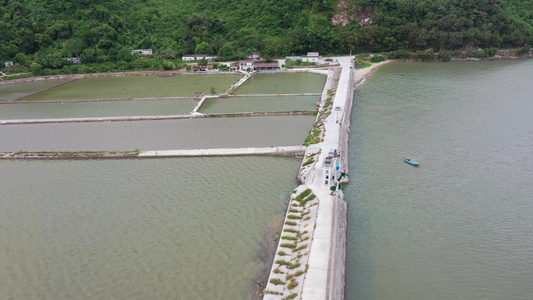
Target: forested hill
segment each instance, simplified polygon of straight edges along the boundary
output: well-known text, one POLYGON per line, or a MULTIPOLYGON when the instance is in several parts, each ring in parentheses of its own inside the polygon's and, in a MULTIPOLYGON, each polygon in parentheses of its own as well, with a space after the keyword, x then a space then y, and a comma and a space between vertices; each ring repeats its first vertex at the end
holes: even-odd
POLYGON ((132 49, 152 48, 162 58, 176 58, 186 53, 211 52, 230 57, 238 51, 245 53, 258 50, 267 56, 299 54, 309 51, 319 51, 324 54, 372 51, 439 49, 460 49, 466 47, 520 47, 533 44, 533 1, 529 0, 71 0, 0 0, 0 61, 14 60, 19 63, 47 58, 79 56, 86 62, 127 61, 132 49))

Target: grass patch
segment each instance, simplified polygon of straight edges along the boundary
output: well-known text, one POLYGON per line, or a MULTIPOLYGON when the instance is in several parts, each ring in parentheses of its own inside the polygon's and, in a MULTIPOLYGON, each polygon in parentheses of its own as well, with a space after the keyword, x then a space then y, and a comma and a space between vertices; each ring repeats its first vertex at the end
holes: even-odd
POLYGON ((282 239, 285 240, 290 240, 295 241, 299 238, 296 237, 288 236, 282 236, 282 239))
POLYGON ((275 285, 285 284, 286 283, 281 280, 277 278, 274 278, 270 280, 270 284, 271 283, 275 285))
POLYGON ((298 198, 302 199, 306 197, 312 193, 312 190, 311 189, 307 189, 305 190, 295 198, 299 199, 298 198))
POLYGON ((286 280, 292 280, 290 279, 294 278, 294 274, 287 274, 286 276, 286 280))
POLYGON ((296 248, 296 244, 295 244, 284 243, 279 246, 286 248, 294 249, 296 248))
POLYGON ((284 299, 288 300, 291 300, 296 298, 298 295, 297 293, 293 293, 289 295, 284 299))
POLYGON ((286 217, 289 219, 302 219, 302 217, 301 216, 291 215, 293 214, 289 215, 286 217))
POLYGON ((315 161, 313 157, 310 157, 307 161, 302 164, 303 168, 304 167, 311 164, 315 161))
POLYGON ((296 263, 295 264, 291 264, 291 265, 287 267, 290 269, 292 269, 300 267, 301 265, 300 263, 296 263))
MULTIPOLYGON (((291 226, 296 226, 297 224, 296 222, 290 221, 286 221, 285 224, 291 226)), ((283 230, 286 231, 288 231, 288 229, 283 230)))
POLYGON ((287 288, 291 290, 292 289, 293 289, 300 284, 293 278, 287 286, 287 288))
POLYGON ((297 252, 307 248, 309 246, 307 245, 303 245, 297 248, 293 248, 293 252, 297 252))
POLYGON ((319 128, 313 128, 308 135, 303 145, 307 147, 312 144, 315 144, 320 142, 321 141, 321 137, 320 132, 321 134, 321 129, 319 128))

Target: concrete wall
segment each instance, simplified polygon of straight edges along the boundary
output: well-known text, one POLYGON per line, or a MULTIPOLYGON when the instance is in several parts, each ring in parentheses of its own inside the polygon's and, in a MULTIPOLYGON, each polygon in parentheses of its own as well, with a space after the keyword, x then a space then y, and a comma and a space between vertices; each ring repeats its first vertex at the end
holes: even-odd
POLYGON ((344 200, 344 195, 342 191, 337 191, 336 195, 334 198, 332 233, 332 240, 330 252, 330 261, 329 265, 330 267, 328 277, 328 299, 333 300, 344 299, 345 287, 346 254, 347 221, 347 204, 344 200))

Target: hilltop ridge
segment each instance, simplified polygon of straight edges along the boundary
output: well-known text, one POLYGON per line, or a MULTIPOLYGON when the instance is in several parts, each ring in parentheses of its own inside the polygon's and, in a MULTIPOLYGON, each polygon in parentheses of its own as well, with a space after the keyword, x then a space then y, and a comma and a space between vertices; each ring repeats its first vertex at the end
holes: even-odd
POLYGON ((37 62, 45 67, 58 68, 67 63, 56 58, 80 56, 84 63, 131 61, 131 50, 151 48, 160 59, 175 59, 190 53, 214 53, 230 58, 258 50, 265 56, 277 56, 314 51, 331 54, 404 50, 445 49, 521 47, 533 44, 533 2, 514 0, 322 0, 219 0, 173 0, 169 1, 153 0, 69 0, 0 0, 0 61, 14 61, 21 65, 37 62))

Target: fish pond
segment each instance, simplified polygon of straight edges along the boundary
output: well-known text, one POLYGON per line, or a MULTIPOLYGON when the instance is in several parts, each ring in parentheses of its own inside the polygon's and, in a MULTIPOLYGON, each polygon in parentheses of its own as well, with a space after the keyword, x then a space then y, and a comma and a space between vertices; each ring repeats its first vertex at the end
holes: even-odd
POLYGON ((318 74, 302 72, 303 73, 260 73, 251 77, 241 86, 234 91, 233 94, 243 95, 250 94, 291 94, 314 93, 322 93, 324 86, 326 82, 327 76, 318 74))
POLYGON ((239 75, 226 74, 226 75, 204 75, 177 75, 168 77, 150 76, 127 76, 93 77, 81 79, 64 85, 32 95, 23 99, 25 101, 46 101, 109 99, 150 98, 173 97, 193 97, 196 92, 202 92, 205 94, 210 94, 213 87, 215 93, 221 93, 228 89, 240 79, 239 75))
POLYGON ((319 100, 319 96, 264 96, 248 97, 245 96, 241 97, 215 98, 207 98, 199 110, 199 112, 208 114, 211 113, 230 113, 253 112, 277 112, 300 111, 315 111, 317 108, 317 103, 319 100))

